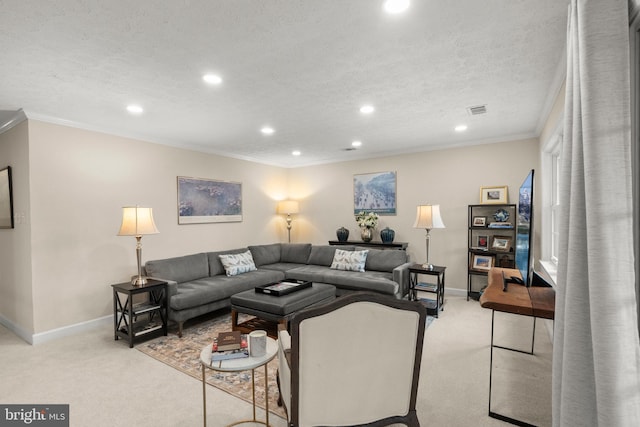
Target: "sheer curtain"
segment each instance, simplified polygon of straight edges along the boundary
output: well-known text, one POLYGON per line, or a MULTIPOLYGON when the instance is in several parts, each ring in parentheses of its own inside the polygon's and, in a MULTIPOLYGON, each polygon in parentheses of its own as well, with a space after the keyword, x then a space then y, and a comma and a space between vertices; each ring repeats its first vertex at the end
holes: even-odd
POLYGON ((627 0, 570 0, 567 46, 567 76, 564 133, 561 174, 560 242, 554 343, 553 378, 553 426, 640 426, 640 345, 638 335, 633 246, 633 221, 628 17, 627 0))

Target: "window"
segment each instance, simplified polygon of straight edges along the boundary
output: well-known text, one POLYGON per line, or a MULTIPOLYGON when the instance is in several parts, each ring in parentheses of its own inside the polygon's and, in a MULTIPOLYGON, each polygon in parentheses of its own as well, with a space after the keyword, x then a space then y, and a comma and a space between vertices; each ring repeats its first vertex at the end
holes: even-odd
POLYGON ((545 145, 542 151, 542 171, 541 175, 542 183, 542 201, 541 224, 542 228, 541 237, 541 256, 540 263, 555 282, 557 270, 559 249, 559 233, 560 183, 560 169, 562 145, 563 138, 562 131, 562 124, 563 120, 559 119, 556 129, 545 145))

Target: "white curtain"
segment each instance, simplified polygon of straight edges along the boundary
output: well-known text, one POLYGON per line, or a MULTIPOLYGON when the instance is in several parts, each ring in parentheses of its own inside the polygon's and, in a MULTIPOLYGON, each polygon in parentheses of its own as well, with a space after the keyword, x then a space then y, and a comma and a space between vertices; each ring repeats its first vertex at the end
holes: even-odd
POLYGON ((554 343, 553 378, 553 426, 640 426, 640 345, 638 335, 633 247, 633 210, 632 191, 628 14, 627 0, 571 0, 569 12, 566 99, 561 175, 560 243, 554 343))

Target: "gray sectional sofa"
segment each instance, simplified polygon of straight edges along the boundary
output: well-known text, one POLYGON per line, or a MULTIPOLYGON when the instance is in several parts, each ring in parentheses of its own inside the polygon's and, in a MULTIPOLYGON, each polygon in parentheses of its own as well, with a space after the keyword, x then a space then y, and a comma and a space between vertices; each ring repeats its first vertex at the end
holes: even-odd
POLYGON ((183 324, 187 320, 209 312, 230 306, 230 297, 239 292, 286 279, 304 280, 335 285, 337 296, 356 291, 369 291, 387 295, 392 298, 403 299, 408 293, 409 285, 408 256, 404 250, 385 250, 347 246, 339 246, 300 244, 276 244, 250 246, 231 250, 195 254, 167 259, 147 261, 145 265, 146 274, 151 277, 166 280, 169 284, 169 319, 178 323, 178 335, 182 335, 183 324), (339 270, 331 268, 336 249, 351 251, 358 250, 368 250, 364 272, 339 270), (251 253, 256 269, 228 277, 219 255, 238 254, 248 251, 251 253))

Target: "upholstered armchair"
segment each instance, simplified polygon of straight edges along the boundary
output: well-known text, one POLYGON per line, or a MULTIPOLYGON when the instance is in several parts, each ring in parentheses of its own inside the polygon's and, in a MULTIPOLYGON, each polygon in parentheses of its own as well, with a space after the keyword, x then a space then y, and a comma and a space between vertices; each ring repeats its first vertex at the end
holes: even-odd
POLYGON ((399 423, 411 426, 420 426, 415 410, 427 310, 422 304, 368 293, 356 293, 339 298, 327 304, 301 311, 290 320, 289 327, 290 333, 282 326, 279 331, 279 375, 280 399, 286 409, 289 425, 297 427, 310 426, 380 426, 399 423))

